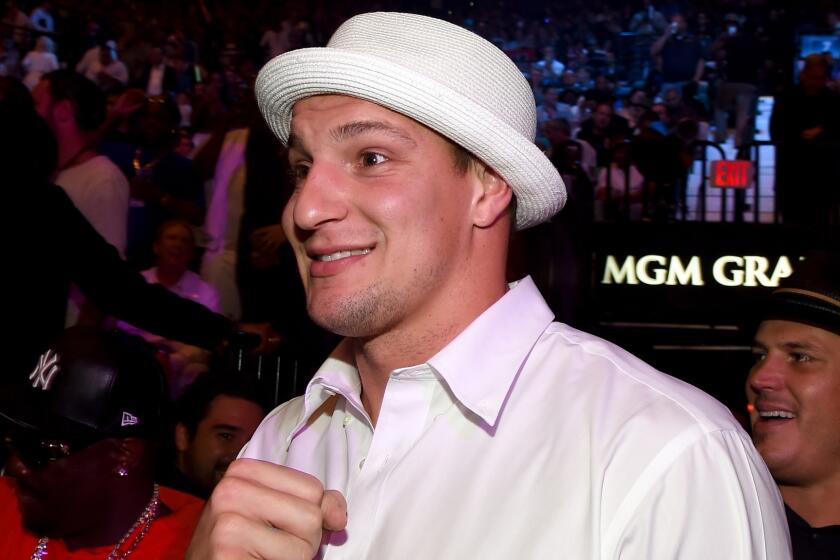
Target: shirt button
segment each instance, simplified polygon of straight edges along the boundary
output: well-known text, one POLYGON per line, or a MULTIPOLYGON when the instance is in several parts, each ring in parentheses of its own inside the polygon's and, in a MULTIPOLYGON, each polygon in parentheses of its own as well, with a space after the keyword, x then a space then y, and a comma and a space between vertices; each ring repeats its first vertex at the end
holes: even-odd
POLYGON ((352 420, 352 416, 348 415, 346 415, 343 420, 342 426, 345 428, 350 424, 352 420))

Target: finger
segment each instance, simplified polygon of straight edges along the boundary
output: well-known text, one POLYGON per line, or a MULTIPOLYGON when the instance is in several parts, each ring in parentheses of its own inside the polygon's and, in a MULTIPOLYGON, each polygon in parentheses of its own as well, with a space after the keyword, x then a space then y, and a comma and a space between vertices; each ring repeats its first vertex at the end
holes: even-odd
POLYGON ((347 505, 344 496, 339 492, 335 490, 327 490, 324 494, 321 504, 321 509, 323 516, 323 527, 328 530, 335 531, 343 530, 346 526, 347 522, 347 505))
POLYGON ((251 560, 256 558, 266 560, 277 560, 311 558, 317 553, 320 543, 313 544, 290 533, 273 528, 261 523, 237 514, 226 514, 216 517, 202 517, 194 533, 185 556, 185 560, 214 560, 218 559, 233 560, 251 560))
POLYGON ((319 503, 313 503, 288 493, 278 491, 245 479, 225 476, 219 483, 208 501, 207 508, 215 521, 229 518, 236 519, 243 518, 259 526, 287 533, 306 542, 311 547, 315 548, 320 543, 323 523, 323 515, 319 503))
MULTIPOLYGON (((317 505, 321 502, 324 491, 323 486, 318 479, 304 472, 256 459, 245 458, 234 461, 229 467, 225 474, 253 481, 261 485, 277 491, 287 493, 317 505)), ((264 332, 260 331, 257 334, 264 338, 264 332)))

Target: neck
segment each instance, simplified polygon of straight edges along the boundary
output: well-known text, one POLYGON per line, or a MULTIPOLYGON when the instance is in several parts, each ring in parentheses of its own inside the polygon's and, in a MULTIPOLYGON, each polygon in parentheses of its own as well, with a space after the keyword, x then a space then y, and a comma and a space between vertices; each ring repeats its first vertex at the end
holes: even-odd
POLYGON ((494 275, 472 275, 461 278, 483 279, 479 283, 466 281, 457 286, 446 288, 447 298, 412 314, 418 319, 409 319, 382 334, 369 338, 358 338, 351 341, 356 366, 359 372, 362 388, 362 402, 373 424, 376 424, 390 375, 394 370, 424 363, 437 354, 481 314, 505 294, 507 288, 503 268, 494 275), (488 282, 483 278, 496 278, 495 282, 488 282))
POLYGON ((60 139, 58 143, 58 166, 60 170, 83 162, 91 158, 95 153, 93 150, 88 148, 89 144, 86 138, 80 132, 74 131, 60 134, 60 139))
POLYGON ((168 288, 172 287, 180 281, 185 271, 185 269, 181 267, 169 267, 165 265, 158 265, 156 272, 156 275, 159 283, 168 288))
POLYGON ((780 489, 785 502, 790 507, 812 527, 821 527, 833 525, 840 525, 840 470, 833 477, 819 483, 806 486, 780 485, 780 489))
POLYGON ((88 532, 65 537, 64 541, 69 550, 100 547, 117 544, 138 519, 150 502, 153 490, 153 481, 144 479, 133 484, 127 482, 120 485, 119 489, 113 494, 110 508, 106 508, 95 521, 88 532))

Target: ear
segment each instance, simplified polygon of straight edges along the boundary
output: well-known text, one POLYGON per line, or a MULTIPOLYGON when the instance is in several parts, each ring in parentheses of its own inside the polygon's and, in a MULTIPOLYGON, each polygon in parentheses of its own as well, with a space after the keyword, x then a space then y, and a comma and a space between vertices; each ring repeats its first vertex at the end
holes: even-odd
POLYGON ((145 444, 142 440, 132 437, 130 438, 112 439, 109 454, 115 466, 114 473, 121 478, 125 477, 134 472, 140 467, 144 459, 145 453, 145 444))
POLYGON ((175 431, 175 445, 177 450, 182 453, 187 451, 189 447, 190 441, 189 433, 185 425, 180 422, 176 424, 175 431))
POLYGON ((473 203, 473 224, 480 228, 490 227, 506 214, 512 198, 512 189, 499 174, 486 165, 480 162, 476 162, 473 172, 477 178, 476 193, 473 203))

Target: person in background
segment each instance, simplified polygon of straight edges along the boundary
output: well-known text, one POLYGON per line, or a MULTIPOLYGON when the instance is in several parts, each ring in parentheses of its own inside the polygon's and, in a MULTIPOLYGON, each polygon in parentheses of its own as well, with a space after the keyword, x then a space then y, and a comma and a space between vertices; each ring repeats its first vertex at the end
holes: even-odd
POLYGON ((785 502, 795 560, 830 560, 840 558, 840 265, 840 255, 837 251, 811 254, 771 295, 761 313, 761 321, 752 347, 756 360, 746 384, 754 442, 778 484, 785 502))
MULTIPOLYGON (((141 273, 150 284, 160 284, 179 296, 196 302, 217 314, 220 310, 218 292, 189 268, 195 257, 195 242, 193 230, 189 223, 182 220, 171 220, 164 223, 159 227, 153 246, 153 251, 156 257, 155 266, 141 273)), ((166 370, 171 394, 176 397, 199 375, 207 371, 211 356, 207 350, 147 332, 120 320, 118 327, 131 333, 139 335, 162 351, 166 358, 166 370)))
POLYGON ((12 384, 3 390, 0 405, 0 421, 4 444, 10 450, 4 476, 0 478, 0 555, 4 558, 126 558, 181 559, 204 501, 157 484, 153 475, 167 394, 162 371, 152 352, 141 339, 120 332, 78 327, 66 331, 42 354, 32 374, 17 371, 12 384))
POLYGON ((138 267, 145 268, 151 265, 154 260, 152 246, 157 229, 165 221, 175 218, 185 220, 194 225, 200 225, 204 219, 205 200, 201 182, 190 160, 175 151, 178 139, 177 129, 181 116, 174 100, 167 96, 147 97, 138 111, 133 115, 134 133, 137 139, 130 160, 130 201, 127 258, 138 267))
POLYGON ((616 115, 612 102, 601 102, 596 104, 591 117, 582 123, 577 135, 577 139, 585 141, 594 148, 597 154, 597 167, 603 167, 609 164, 609 156, 611 147, 630 138, 631 131, 626 119, 616 115))
POLYGON ((37 85, 43 75, 49 72, 59 69, 58 61, 55 54, 52 40, 45 36, 41 36, 36 41, 35 49, 26 54, 21 64, 26 73, 22 82, 31 90, 37 85))
POLYGON ((722 66, 720 73, 714 105, 715 141, 723 145, 728 136, 728 126, 729 116, 734 113, 735 117, 735 148, 741 148, 753 141, 754 134, 759 75, 766 58, 761 43, 752 30, 736 20, 728 20, 724 30, 711 46, 711 54, 717 58, 722 66))
POLYGON ((163 467, 164 473, 161 480, 172 487, 205 499, 210 495, 212 491, 240 450, 251 437, 267 411, 264 401, 264 395, 256 381, 240 372, 214 370, 202 376, 186 389, 175 405, 174 458, 170 458, 163 467))
POLYGON ((158 46, 153 46, 149 51, 147 61, 142 70, 138 81, 135 86, 142 89, 151 97, 172 94, 176 91, 177 85, 177 81, 176 70, 166 62, 162 48, 158 46))
POLYGON ((621 220, 639 221, 643 218, 646 202, 652 202, 653 192, 645 192, 645 179, 631 159, 631 145, 628 141, 613 147, 610 165, 600 170, 595 190, 595 219, 599 221, 608 220, 612 221, 621 220))
POLYGON ((73 202, 102 236, 123 255, 126 249, 129 185, 125 176, 109 158, 99 153, 95 146, 99 129, 106 118, 106 102, 104 94, 94 83, 73 70, 59 70, 46 74, 32 92, 36 110, 47 121, 57 140, 59 152, 58 169, 55 182, 65 190, 73 202))
POLYGON ((776 175, 777 206, 785 223, 803 226, 840 224, 840 160, 837 156, 840 151, 840 92, 830 90, 827 86, 830 76, 830 66, 824 55, 811 55, 806 58, 796 86, 776 99, 770 121, 770 136, 777 145, 776 175))
POLYGON ((263 341, 260 352, 272 352, 271 330, 265 325, 237 325, 197 303, 183 299, 159 285, 151 285, 120 257, 116 249, 101 237, 84 217, 61 188, 48 182, 54 172, 58 155, 55 139, 46 123, 32 108, 32 100, 26 87, 14 80, 6 86, 0 82, 0 160, 7 185, 4 203, 12 210, 0 224, 0 234, 7 241, 6 259, 15 266, 6 278, 5 317, 13 327, 0 340, 0 351, 7 357, 0 385, 15 373, 32 371, 45 346, 63 330, 70 283, 77 285, 83 294, 106 313, 160 335, 211 350, 221 347, 238 328, 259 334, 263 341))
POLYGON ((683 86, 690 82, 697 82, 702 78, 705 66, 705 61, 701 46, 697 40, 689 31, 685 15, 677 13, 671 17, 671 21, 662 34, 651 46, 651 55, 658 61, 663 81, 661 91, 663 95, 672 89, 682 91, 683 86))
MULTIPOLYGON (((95 84, 80 74, 71 70, 63 69, 46 74, 33 91, 36 110, 47 122, 55 135, 59 150, 59 166, 54 182, 63 188, 75 205, 96 230, 124 256, 126 250, 129 195, 129 184, 124 174, 109 158, 99 152, 95 146, 99 129, 106 117, 106 103, 104 94, 95 84)), ((78 323, 97 324, 103 321, 102 313, 86 299, 77 288, 73 288, 69 296, 66 324, 70 326, 78 323)))

